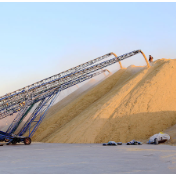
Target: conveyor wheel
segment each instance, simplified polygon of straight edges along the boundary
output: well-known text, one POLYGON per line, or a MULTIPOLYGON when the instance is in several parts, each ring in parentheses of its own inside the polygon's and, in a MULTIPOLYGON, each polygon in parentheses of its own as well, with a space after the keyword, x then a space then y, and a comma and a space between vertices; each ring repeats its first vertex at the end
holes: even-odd
POLYGON ((12 140, 11 144, 12 143, 14 146, 17 142, 17 141, 16 139, 12 140))
POLYGON ((3 141, 8 142, 9 142, 9 139, 8 138, 4 138, 6 139, 3 141))
POLYGON ((31 143, 31 138, 30 137, 26 137, 24 140, 24 144, 26 145, 30 145, 31 143))

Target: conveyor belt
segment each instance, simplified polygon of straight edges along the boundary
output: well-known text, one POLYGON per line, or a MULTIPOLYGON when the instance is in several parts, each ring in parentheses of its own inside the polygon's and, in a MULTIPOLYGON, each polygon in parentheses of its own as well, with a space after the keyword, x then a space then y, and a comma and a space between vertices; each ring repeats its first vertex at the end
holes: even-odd
POLYGON ((141 53, 144 57, 149 68, 149 64, 144 53, 140 50, 136 50, 117 57, 114 53, 109 53, 105 55, 72 68, 58 74, 42 80, 38 82, 13 92, 0 97, 0 119, 4 118, 14 113, 18 112, 16 116, 11 124, 7 130, 6 133, 2 132, 0 139, 1 140, 9 139, 9 142, 15 143, 18 142, 22 142, 26 143, 27 140, 30 144, 29 140, 31 139, 21 136, 29 130, 28 137, 32 137, 35 132, 45 117, 48 110, 52 105, 59 93, 60 92, 68 88, 85 81, 102 73, 108 70, 104 69, 104 68, 109 66, 118 62, 120 63, 120 68, 122 68, 121 61, 136 54, 141 53), (17 135, 14 134, 17 128, 34 106, 34 110, 26 122, 20 130, 17 135), (96 64, 94 64, 112 55, 116 57, 111 59, 96 64))
POLYGON ((53 76, 49 78, 43 80, 39 82, 33 84, 22 89, 20 89, 5 96, 0 97, 0 119, 1 119, 12 114, 21 110, 21 108, 25 106, 25 102, 30 100, 33 101, 37 99, 45 94, 49 91, 49 92, 55 88, 56 88, 65 83, 76 80, 86 75, 88 75, 113 64, 127 58, 139 53, 142 50, 136 50, 129 53, 111 59, 97 64, 95 64, 94 63, 104 59, 112 55, 111 53, 105 55, 96 59, 90 61, 76 67, 74 67, 66 71, 53 76), (92 64, 94 64, 95 65, 89 66, 92 64))

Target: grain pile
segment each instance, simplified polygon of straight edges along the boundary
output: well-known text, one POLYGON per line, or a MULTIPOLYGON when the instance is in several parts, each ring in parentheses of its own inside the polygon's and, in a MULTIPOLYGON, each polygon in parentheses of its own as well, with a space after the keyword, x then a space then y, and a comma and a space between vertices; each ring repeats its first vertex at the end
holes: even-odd
MULTIPOLYGON (((147 139, 154 134, 164 130, 176 124, 176 60, 166 59, 161 59, 152 63, 151 68, 131 66, 126 69, 121 69, 99 84, 90 90, 83 93, 68 103, 63 107, 55 110, 49 118, 45 119, 38 129, 33 137, 33 141, 37 141, 55 143, 97 143, 108 142, 109 140, 127 142, 133 139, 139 140, 143 140, 147 139)), ((174 139, 173 135, 175 134, 173 130, 168 131, 168 133, 174 139)), ((176 141, 172 140, 172 144, 176 141)))

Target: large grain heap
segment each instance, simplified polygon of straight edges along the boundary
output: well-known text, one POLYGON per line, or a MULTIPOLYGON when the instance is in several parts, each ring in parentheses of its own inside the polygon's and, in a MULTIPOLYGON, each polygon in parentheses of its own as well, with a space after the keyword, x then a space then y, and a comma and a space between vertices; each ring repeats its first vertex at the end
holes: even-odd
MULTIPOLYGON (((62 106, 59 104, 54 105, 49 112, 50 116, 43 121, 33 137, 34 141, 48 142, 53 143, 99 143, 106 142, 110 140, 125 142, 127 142, 133 139, 139 140, 143 140, 147 139, 154 134, 164 130, 176 124, 176 59, 161 59, 152 63, 151 68, 131 66, 126 69, 121 69, 99 84, 98 85, 76 97, 62 106)), ((172 143, 176 142, 173 135, 174 131, 173 126, 171 131, 170 129, 171 141, 172 143)))

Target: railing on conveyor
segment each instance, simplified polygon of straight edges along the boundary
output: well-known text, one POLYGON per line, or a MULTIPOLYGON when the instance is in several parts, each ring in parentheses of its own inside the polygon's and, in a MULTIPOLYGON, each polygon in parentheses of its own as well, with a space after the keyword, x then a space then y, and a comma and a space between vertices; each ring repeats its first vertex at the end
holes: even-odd
MULTIPOLYGON (((145 60, 149 68, 149 64, 145 55, 141 50, 136 50, 117 57, 114 53, 109 53, 105 55, 77 66, 53 76, 40 81, 31 85, 25 87, 14 92, 5 95, 0 98, 0 119, 13 114, 14 113, 18 112, 18 113, 9 127, 6 132, 8 136, 12 135, 16 131, 20 124, 35 105, 36 106, 33 112, 18 133, 18 140, 23 141, 21 137, 29 128, 29 132, 28 136, 31 138, 45 117, 48 110, 51 106, 58 95, 58 93, 68 88, 85 81, 108 70, 104 69, 104 68, 109 66, 115 63, 119 62, 121 69, 122 67, 121 61, 136 54, 141 53, 145 59, 145 60), (100 61, 112 55, 116 57, 96 64, 95 63, 100 61)), ((13 137, 10 138, 13 140, 13 137)))
POLYGON ((0 97, 0 119, 1 119, 12 114, 21 110, 21 108, 25 106, 25 102, 28 100, 35 101, 33 100, 37 98, 49 91, 67 82, 76 80, 84 76, 92 73, 118 62, 141 52, 144 56, 145 56, 141 50, 136 50, 125 54, 105 61, 91 66, 89 66, 108 57, 112 55, 114 55, 114 53, 109 53, 103 56, 90 61, 73 68, 70 69, 48 78, 40 81, 31 85, 25 87, 2 97, 0 97))

